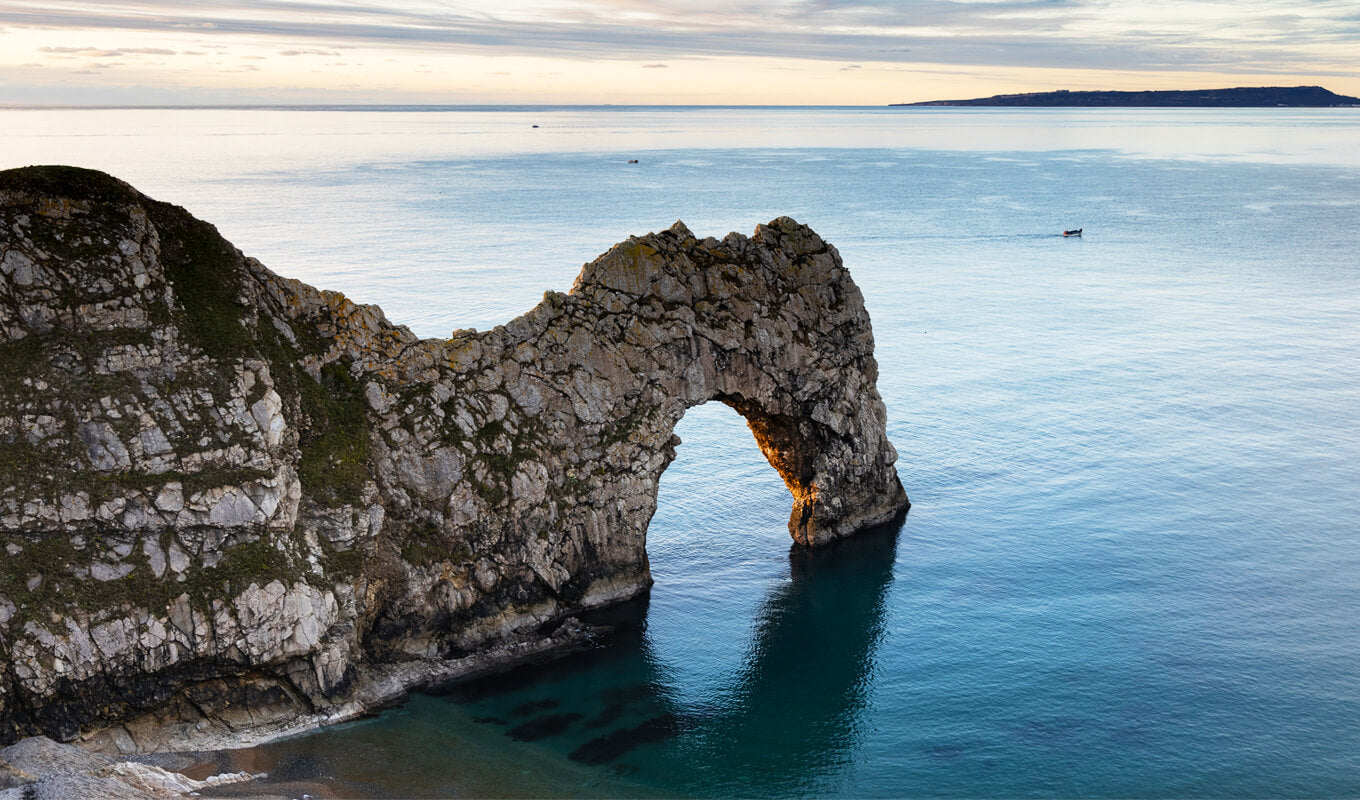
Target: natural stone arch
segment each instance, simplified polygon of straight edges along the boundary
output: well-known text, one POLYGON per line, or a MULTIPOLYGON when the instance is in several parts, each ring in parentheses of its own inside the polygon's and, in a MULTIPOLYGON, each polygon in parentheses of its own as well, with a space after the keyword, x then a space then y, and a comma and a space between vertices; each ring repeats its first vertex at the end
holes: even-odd
MULTIPOLYGON (((909 505, 893 466, 897 455, 885 434, 885 409, 877 390, 871 326, 862 298, 835 251, 807 227, 782 217, 746 236, 699 240, 683 225, 621 243, 583 269, 569 294, 549 292, 534 310, 491 332, 458 332, 448 341, 426 341, 404 351, 394 372, 431 387, 476 386, 479 394, 455 393, 443 403, 443 428, 483 440, 476 448, 460 442, 448 459, 458 472, 447 511, 418 510, 436 522, 449 549, 481 550, 493 539, 529 542, 519 561, 534 573, 519 583, 528 601, 535 583, 570 605, 592 605, 635 593, 650 584, 645 547, 645 530, 655 510, 659 476, 674 457, 673 429, 687 408, 709 401, 725 402, 744 416, 762 450, 794 496, 788 530, 797 544, 815 546, 886 521, 909 505), (415 369, 430 363, 447 365, 433 374, 415 369)), ((411 472, 391 469, 398 461, 377 459, 384 495, 422 494, 411 472)), ((410 592, 399 613, 405 621, 417 615, 410 592)), ((394 426, 411 417, 410 406, 379 426, 394 426)))
POLYGON ((756 441, 795 499, 788 527, 795 542, 812 547, 886 520, 907 505, 893 465, 898 455, 885 436, 886 411, 876 388, 877 371, 870 323, 861 295, 835 250, 809 229, 786 217, 758 227, 751 239, 732 234, 721 241, 711 238, 700 241, 680 222, 667 231, 620 244, 585 268, 571 291, 597 303, 660 303, 664 310, 654 327, 658 346, 671 349, 676 366, 685 365, 684 349, 691 350, 687 366, 678 374, 663 368, 640 376, 661 394, 683 399, 687 407, 715 399, 732 407, 748 421, 756 441))

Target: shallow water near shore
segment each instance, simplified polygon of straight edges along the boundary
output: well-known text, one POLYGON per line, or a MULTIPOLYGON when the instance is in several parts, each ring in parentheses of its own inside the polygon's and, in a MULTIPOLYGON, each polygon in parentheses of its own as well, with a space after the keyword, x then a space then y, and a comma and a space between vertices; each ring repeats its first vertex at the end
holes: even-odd
POLYGON ((582 264, 624 237, 684 221, 700 236, 743 231, 784 213, 810 225, 841 251, 872 315, 890 434, 913 509, 900 525, 816 555, 790 551, 787 493, 734 411, 711 403, 688 412, 647 540, 656 585, 648 602, 618 610, 615 634, 598 650, 426 695, 369 719, 265 746, 255 755, 281 779, 318 783, 346 796, 1356 797, 1360 787, 1360 387, 1360 114, 1353 110, 1225 110, 523 109, 512 111, 0 111, 0 167, 60 161, 107 169, 155 197, 184 205, 276 271, 376 304, 423 336, 502 323, 533 306, 545 289, 566 290, 582 264))

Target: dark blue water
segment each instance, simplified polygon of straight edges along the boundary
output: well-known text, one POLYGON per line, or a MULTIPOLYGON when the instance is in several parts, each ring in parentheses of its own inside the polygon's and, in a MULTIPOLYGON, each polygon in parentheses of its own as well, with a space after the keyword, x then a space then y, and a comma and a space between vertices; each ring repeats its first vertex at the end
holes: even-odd
POLYGON ((819 554, 791 553, 785 527, 790 498, 733 411, 714 405, 690 410, 647 542, 656 583, 649 602, 618 610, 615 635, 598 650, 411 701, 378 717, 265 748, 280 777, 331 777, 359 796, 1350 797, 1360 795, 1360 283, 1360 115, 1348 112, 946 112, 915 116, 871 111, 543 111, 542 130, 557 138, 530 139, 524 110, 511 115, 308 113, 259 113, 225 135, 220 117, 148 117, 142 142, 87 144, 50 135, 12 138, 37 156, 65 146, 141 175, 155 194, 187 204, 273 268, 375 303, 425 336, 506 321, 549 288, 567 289, 580 264, 622 237, 684 220, 702 237, 790 213, 838 246, 872 314, 890 429, 913 508, 903 524, 819 554), (150 146, 216 153, 199 172, 172 177, 139 152, 150 146))

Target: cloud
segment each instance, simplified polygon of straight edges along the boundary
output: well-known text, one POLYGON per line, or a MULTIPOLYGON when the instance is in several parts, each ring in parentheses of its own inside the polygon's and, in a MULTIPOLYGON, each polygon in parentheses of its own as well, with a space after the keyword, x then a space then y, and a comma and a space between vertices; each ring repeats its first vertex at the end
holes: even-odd
POLYGON ((315 56, 337 56, 341 54, 333 50, 311 49, 293 49, 281 51, 277 54, 284 56, 317 55, 315 56))
POLYGON ((190 4, 169 0, 121 0, 117 4, 93 5, 83 0, 0 0, 0 24, 77 30, 196 31, 213 36, 286 38, 298 43, 325 41, 326 51, 297 47, 282 53, 334 55, 334 47, 380 44, 436 52, 600 59, 639 59, 748 57, 889 63, 906 61, 985 66, 1127 69, 1236 69, 1258 73, 1286 63, 1332 63, 1339 69, 1360 44, 1360 20, 1352 0, 1028 0, 702 0, 670 5, 647 0, 580 0, 570 5, 549 4, 507 12, 488 0, 472 0, 454 7, 381 0, 203 0, 190 4))
POLYGON ((130 48, 104 49, 92 47, 52 46, 44 46, 37 48, 39 52, 54 55, 72 57, 107 58, 124 56, 128 54, 145 55, 175 55, 176 51, 163 48, 130 48))
POLYGON ((47 47, 38 47, 39 52, 56 55, 67 56, 77 56, 96 58, 118 57, 124 55, 122 50, 109 50, 90 47, 75 47, 65 46, 47 47))
POLYGON ((664 69, 669 68, 667 64, 661 63, 650 63, 642 65, 642 68, 647 69, 664 69))
POLYGON ((839 71, 851 71, 858 70, 862 69, 862 65, 858 64, 852 64, 841 67, 839 71))

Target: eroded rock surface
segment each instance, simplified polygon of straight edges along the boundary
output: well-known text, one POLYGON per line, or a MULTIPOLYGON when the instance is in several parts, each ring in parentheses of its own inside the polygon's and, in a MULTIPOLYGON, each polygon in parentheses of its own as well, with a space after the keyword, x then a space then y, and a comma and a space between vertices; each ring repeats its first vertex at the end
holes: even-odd
POLYGON ((659 476, 675 455, 674 426, 688 407, 716 399, 740 411, 794 498, 789 533, 811 547, 889 520, 907 507, 877 390, 872 334, 861 296, 833 247, 788 217, 758 227, 753 236, 698 239, 683 226, 625 241, 586 266, 569 293, 548 292, 538 306, 504 326, 422 341, 372 307, 276 275, 223 240, 213 227, 99 172, 45 166, 0 172, 0 593, 0 743, 36 732, 69 739, 97 726, 122 723, 107 739, 122 750, 147 749, 153 722, 209 720, 239 729, 344 707, 385 665, 454 658, 551 628, 575 611, 635 596, 650 585, 644 533, 655 510, 659 476))
POLYGON ((73 745, 59 743, 45 737, 36 736, 27 738, 0 750, 0 791, 0 800, 98 800, 169 800, 175 798, 216 796, 215 789, 252 780, 260 776, 242 772, 213 775, 204 780, 196 780, 151 764, 120 760, 87 751, 73 745))

